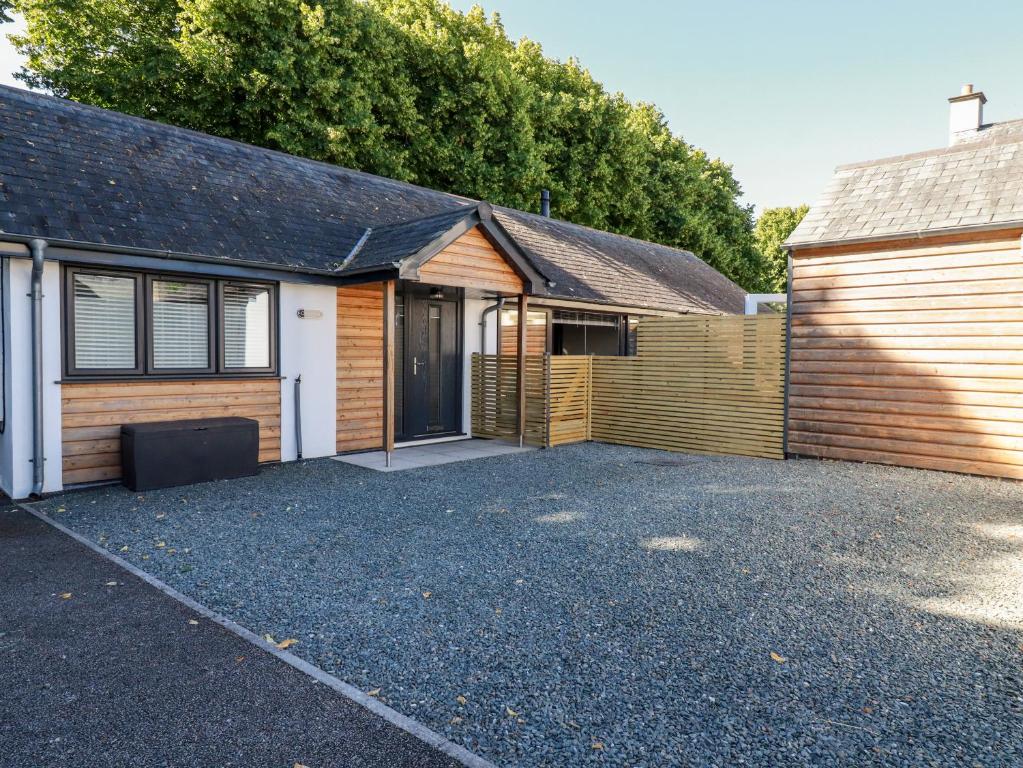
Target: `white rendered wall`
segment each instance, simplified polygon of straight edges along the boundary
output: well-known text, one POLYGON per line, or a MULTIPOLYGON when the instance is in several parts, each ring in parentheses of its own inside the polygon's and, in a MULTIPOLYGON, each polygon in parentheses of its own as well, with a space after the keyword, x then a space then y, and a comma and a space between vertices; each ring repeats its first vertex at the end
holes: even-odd
POLYGON ((15 431, 11 424, 14 420, 11 398, 12 385, 11 348, 11 332, 10 265, 11 259, 3 258, 0 262, 0 270, 2 270, 2 304, 4 311, 0 319, 3 344, 2 357, 7 363, 3 368, 4 411, 6 426, 4 432, 0 436, 0 490, 11 495, 13 491, 13 437, 15 431))
MULTIPOLYGON (((479 325, 484 309, 494 304, 494 300, 466 299, 464 305, 464 313, 465 323, 463 345, 464 354, 463 373, 463 399, 462 428, 467 435, 471 435, 471 355, 480 351, 481 329, 479 325)), ((498 328, 500 320, 498 312, 490 312, 487 318, 486 337, 486 351, 491 354, 495 353, 497 348, 498 328)))
POLYGON ((297 459, 294 387, 296 378, 301 374, 301 415, 303 458, 333 456, 336 452, 336 328, 336 288, 332 286, 280 283, 280 329, 279 354, 282 379, 281 450, 282 462, 297 459), (298 318, 299 309, 322 314, 317 318, 298 318))
MULTIPOLYGON (((33 421, 31 302, 29 296, 31 285, 31 260, 22 258, 6 260, 8 270, 4 276, 4 339, 6 364, 5 379, 5 393, 7 400, 6 427, 0 443, 0 480, 6 493, 17 499, 26 498, 32 491, 33 421)), ((45 262, 43 277, 43 375, 42 384, 44 396, 44 493, 62 490, 61 400, 61 359, 60 268, 57 262, 45 262)))

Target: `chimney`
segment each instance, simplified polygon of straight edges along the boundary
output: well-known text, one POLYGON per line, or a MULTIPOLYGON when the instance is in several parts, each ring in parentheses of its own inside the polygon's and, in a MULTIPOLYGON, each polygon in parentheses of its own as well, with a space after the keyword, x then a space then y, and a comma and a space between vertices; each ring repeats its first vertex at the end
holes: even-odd
POLYGON ((544 188, 541 192, 541 199, 540 212, 543 217, 550 217, 550 191, 544 188))
POLYGON ((983 107, 987 100, 982 91, 974 92, 973 84, 967 84, 962 86, 960 95, 949 98, 950 108, 949 141, 950 146, 960 141, 968 139, 977 133, 983 125, 983 107))

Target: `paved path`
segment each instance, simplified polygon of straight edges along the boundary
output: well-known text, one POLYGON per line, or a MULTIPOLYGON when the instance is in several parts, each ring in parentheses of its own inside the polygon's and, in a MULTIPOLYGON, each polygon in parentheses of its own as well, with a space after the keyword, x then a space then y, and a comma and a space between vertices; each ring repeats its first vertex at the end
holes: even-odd
POLYGON ((8 507, 0 511, 0 762, 20 766, 267 766, 364 766, 432 768, 458 763, 216 624, 204 618, 61 533, 25 513, 8 507))

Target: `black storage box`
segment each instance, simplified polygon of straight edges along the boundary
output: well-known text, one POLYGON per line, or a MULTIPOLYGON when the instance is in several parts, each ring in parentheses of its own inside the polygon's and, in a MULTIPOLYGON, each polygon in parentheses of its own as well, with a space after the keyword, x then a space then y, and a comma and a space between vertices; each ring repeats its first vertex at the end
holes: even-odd
POLYGON ((258 469, 259 431, 258 422, 252 419, 236 417, 201 419, 131 424, 123 425, 121 429, 122 475, 124 484, 136 492, 221 479, 237 478, 256 474, 258 469))

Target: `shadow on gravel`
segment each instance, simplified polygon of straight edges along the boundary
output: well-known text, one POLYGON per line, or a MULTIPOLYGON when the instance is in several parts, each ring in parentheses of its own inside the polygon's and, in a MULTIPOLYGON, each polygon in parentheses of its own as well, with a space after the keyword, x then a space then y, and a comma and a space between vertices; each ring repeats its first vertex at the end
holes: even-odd
MULTIPOLYGON (((918 546, 902 555, 895 563, 881 551, 881 556, 862 555, 846 556, 838 560, 848 568, 860 572, 864 588, 883 598, 897 600, 917 610, 992 626, 1018 630, 1023 627, 1023 525, 1018 514, 1002 522, 987 521, 930 527, 913 533, 918 546), (947 555, 951 548, 956 549, 954 558, 947 555)), ((906 522, 901 516, 892 523, 899 526, 906 522)), ((879 540, 886 534, 878 532, 873 535, 879 540)))
POLYGON ((1023 525, 1023 484, 903 469, 827 462, 688 457, 680 466, 668 453, 586 444, 401 473, 379 474, 327 460, 267 469, 256 478, 136 495, 119 488, 97 489, 47 501, 45 511, 257 633, 298 639, 291 650, 498 763, 531 766, 580 764, 681 766, 696 765, 1005 766, 1023 764, 1022 622, 1019 613, 1019 526, 1023 525))

